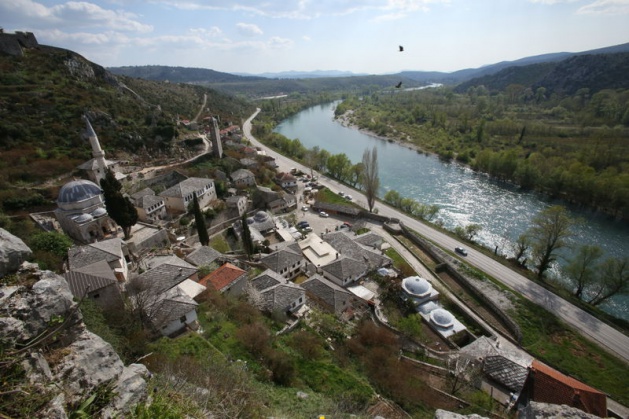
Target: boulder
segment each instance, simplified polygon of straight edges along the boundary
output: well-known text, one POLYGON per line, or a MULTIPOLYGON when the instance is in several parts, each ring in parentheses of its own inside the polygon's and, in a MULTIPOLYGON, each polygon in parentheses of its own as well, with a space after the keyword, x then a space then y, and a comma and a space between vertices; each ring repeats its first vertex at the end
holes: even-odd
POLYGON ((21 264, 32 255, 31 249, 19 238, 13 235, 0 227, 0 278, 17 271, 21 264))

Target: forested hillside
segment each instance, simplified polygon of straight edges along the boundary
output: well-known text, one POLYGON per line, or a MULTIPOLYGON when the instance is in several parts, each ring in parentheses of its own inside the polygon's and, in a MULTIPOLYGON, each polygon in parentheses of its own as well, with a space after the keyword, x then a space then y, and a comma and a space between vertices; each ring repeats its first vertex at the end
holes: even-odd
POLYGON ((149 81, 117 76, 71 51, 50 47, 26 50, 24 57, 0 55, 0 150, 0 180, 5 186, 23 183, 37 183, 54 176, 73 171, 77 165, 91 158, 91 151, 82 135, 84 128, 81 116, 87 112, 109 158, 133 157, 139 153, 145 156, 166 155, 171 152, 180 132, 176 118, 192 119, 202 106, 204 94, 207 94, 207 108, 220 117, 223 124, 238 123, 253 112, 255 106, 224 93, 198 86, 149 81))
POLYGON ((517 183, 524 188, 535 189, 582 205, 601 209, 617 216, 626 218, 629 213, 629 89, 603 89, 594 93, 584 85, 573 95, 548 94, 547 88, 512 83, 492 93, 484 86, 471 86, 463 93, 456 93, 448 88, 375 95, 349 98, 337 108, 337 116, 344 115, 351 123, 382 136, 412 143, 426 151, 436 153, 444 159, 455 159, 476 169, 503 180, 517 183))

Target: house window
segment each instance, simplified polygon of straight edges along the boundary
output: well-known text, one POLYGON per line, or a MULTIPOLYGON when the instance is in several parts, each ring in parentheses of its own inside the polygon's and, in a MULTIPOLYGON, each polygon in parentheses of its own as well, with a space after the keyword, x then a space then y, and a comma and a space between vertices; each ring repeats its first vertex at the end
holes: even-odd
POLYGON ((94 294, 92 296, 93 299, 98 299, 100 296, 100 294, 98 293, 94 294))
POLYGON ((185 315, 181 317, 180 320, 182 324, 185 323, 186 323, 187 317, 186 319, 186 315, 185 315))

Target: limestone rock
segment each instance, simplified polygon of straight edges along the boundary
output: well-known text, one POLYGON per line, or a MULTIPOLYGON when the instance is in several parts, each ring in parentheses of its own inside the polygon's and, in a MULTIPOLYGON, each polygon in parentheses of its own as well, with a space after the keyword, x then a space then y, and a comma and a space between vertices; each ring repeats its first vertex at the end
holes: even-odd
POLYGON ((0 227, 0 278, 17 271, 21 264, 32 255, 31 249, 19 238, 13 235, 0 227))

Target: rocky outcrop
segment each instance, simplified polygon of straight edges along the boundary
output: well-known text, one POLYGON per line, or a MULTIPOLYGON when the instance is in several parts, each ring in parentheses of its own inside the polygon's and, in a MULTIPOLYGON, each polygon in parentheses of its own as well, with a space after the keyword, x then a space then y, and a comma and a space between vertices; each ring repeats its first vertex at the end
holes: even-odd
POLYGON ((122 416, 136 404, 143 401, 147 395, 147 385, 145 379, 149 373, 145 366, 138 364, 125 366, 111 345, 85 328, 79 308, 64 278, 49 271, 40 271, 36 265, 25 263, 16 274, 15 285, 0 287, 0 339, 4 347, 3 355, 20 361, 25 374, 25 385, 36 388, 40 393, 49 395, 48 403, 36 412, 39 417, 65 418, 84 401, 96 393, 100 397, 98 411, 92 417, 110 418, 122 416))
POLYGON ((31 251, 22 240, 5 230, 0 228, 0 278, 1 278, 12 272, 16 271, 22 263, 30 257, 32 253, 31 251))

